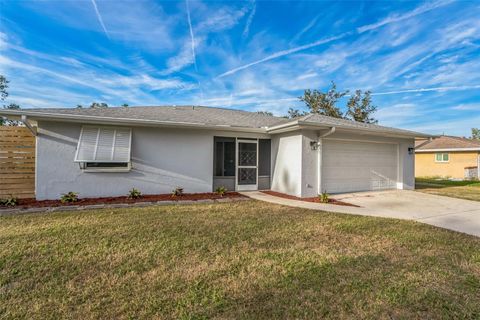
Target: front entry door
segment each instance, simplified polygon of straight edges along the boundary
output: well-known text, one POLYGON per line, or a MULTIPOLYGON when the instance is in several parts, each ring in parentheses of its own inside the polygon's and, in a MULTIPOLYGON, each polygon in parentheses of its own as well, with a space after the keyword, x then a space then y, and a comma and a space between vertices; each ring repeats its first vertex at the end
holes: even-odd
POLYGON ((243 140, 237 139, 237 173, 236 182, 238 191, 254 190, 258 189, 258 140, 243 140))

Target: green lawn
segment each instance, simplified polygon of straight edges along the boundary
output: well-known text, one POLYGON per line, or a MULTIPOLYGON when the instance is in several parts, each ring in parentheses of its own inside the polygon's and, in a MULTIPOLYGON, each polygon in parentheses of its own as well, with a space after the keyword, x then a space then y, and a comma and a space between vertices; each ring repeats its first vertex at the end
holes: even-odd
POLYGON ((480 181, 462 181, 440 180, 435 179, 431 178, 416 178, 416 190, 427 193, 440 195, 458 198, 471 200, 480 201, 480 181))
POLYGON ((17 319, 100 318, 104 319, 153 318, 171 319, 237 318, 254 319, 299 318, 441 319, 480 318, 480 238, 407 221, 320 212, 280 206, 253 201, 227 203, 112 209, 0 217, 0 318, 17 319))

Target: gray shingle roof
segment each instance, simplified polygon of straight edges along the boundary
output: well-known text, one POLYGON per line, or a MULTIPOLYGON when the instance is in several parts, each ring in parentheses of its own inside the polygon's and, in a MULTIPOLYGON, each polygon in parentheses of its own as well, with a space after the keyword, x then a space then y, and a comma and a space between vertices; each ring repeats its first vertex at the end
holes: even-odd
POLYGON ((416 146, 416 150, 430 150, 441 149, 439 150, 446 149, 476 149, 480 150, 480 140, 474 140, 460 137, 448 136, 441 136, 432 140, 416 146))
POLYGON ((288 122, 285 118, 270 116, 253 112, 228 109, 197 106, 170 106, 142 107, 120 107, 98 108, 76 108, 54 109, 29 109, 25 111, 71 115, 79 115, 125 119, 148 120, 185 123, 240 127, 255 128, 260 128, 288 122))
POLYGON ((425 135, 423 134, 408 130, 394 128, 390 127, 382 126, 375 124, 370 124, 348 120, 344 119, 325 116, 317 114, 309 114, 296 119, 305 123, 320 124, 333 127, 337 127, 347 129, 360 129, 381 132, 396 134, 401 134, 423 136, 425 135))
POLYGON ((46 109, 24 109, 15 111, 9 110, 0 110, 0 114, 25 114, 32 118, 48 118, 67 119, 71 116, 82 117, 87 121, 94 121, 93 117, 103 120, 129 122, 149 122, 168 123, 172 125, 211 126, 227 127, 260 130, 271 130, 277 126, 294 126, 300 124, 317 125, 321 127, 336 127, 340 129, 377 132, 383 134, 389 134, 413 137, 428 137, 428 135, 406 130, 358 122, 315 114, 311 114, 293 119, 289 119, 252 112, 222 108, 198 106, 141 106, 137 107, 82 108, 46 109))

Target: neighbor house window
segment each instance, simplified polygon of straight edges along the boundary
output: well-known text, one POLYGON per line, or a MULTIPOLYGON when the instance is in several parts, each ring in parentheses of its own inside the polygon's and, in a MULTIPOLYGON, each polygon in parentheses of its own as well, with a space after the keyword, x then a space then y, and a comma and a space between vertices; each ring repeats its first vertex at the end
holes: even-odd
POLYGON ((86 171, 91 171, 118 172, 129 171, 131 167, 131 129, 127 128, 104 127, 90 126, 84 126, 82 128, 74 161, 80 164, 81 168, 86 171))
POLYGON ((435 161, 438 162, 448 162, 449 160, 449 154, 447 153, 436 153, 435 157, 435 161))

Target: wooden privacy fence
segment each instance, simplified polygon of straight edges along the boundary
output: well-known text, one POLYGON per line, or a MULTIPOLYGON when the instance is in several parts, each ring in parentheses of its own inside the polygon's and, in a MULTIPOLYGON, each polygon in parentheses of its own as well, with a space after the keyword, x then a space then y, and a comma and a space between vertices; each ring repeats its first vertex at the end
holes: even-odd
POLYGON ((12 196, 19 198, 35 198, 35 137, 26 127, 0 126, 0 199, 12 196))

